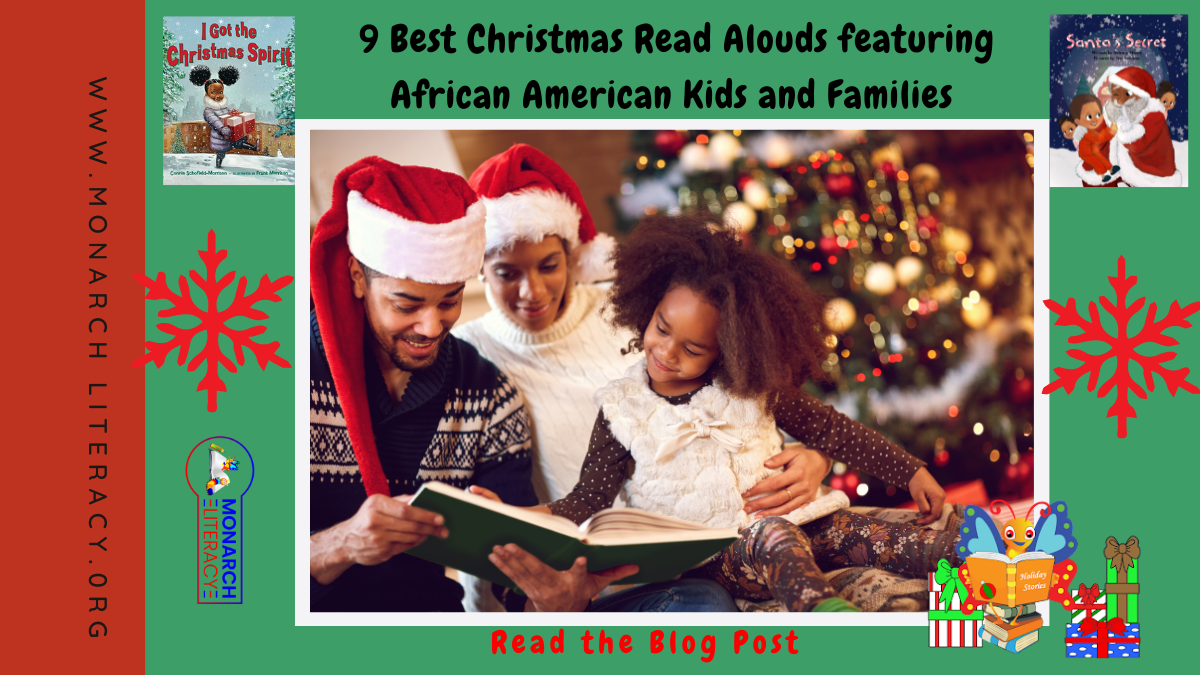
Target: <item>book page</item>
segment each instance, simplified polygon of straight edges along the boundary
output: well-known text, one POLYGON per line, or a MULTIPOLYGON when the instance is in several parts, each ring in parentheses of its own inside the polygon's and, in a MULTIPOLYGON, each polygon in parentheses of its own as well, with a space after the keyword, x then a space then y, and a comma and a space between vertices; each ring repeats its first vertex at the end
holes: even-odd
POLYGON ((421 491, 428 490, 444 495, 539 526, 563 535, 582 540, 581 528, 577 528, 570 520, 557 516, 537 512, 524 508, 501 503, 466 491, 457 489, 438 482, 431 482, 423 485, 417 492, 418 496, 421 491))

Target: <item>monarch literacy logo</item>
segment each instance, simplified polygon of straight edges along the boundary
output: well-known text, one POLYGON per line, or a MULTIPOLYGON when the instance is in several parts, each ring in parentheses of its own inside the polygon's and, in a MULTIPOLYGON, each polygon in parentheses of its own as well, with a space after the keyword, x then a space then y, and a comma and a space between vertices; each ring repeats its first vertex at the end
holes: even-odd
POLYGON ((196 604, 243 604, 245 495, 253 482, 254 472, 253 458, 243 444, 229 437, 212 437, 202 441, 192 449, 185 464, 185 473, 189 487, 196 498, 196 604))

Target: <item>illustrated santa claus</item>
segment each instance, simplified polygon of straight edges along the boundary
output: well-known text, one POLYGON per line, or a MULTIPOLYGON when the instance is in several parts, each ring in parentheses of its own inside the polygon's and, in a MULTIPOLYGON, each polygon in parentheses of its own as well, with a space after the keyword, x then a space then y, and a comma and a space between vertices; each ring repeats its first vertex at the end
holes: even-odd
MULTIPOLYGON (((1124 184, 1134 187, 1180 187, 1183 182, 1183 175, 1176 167, 1174 150, 1167 121, 1167 112, 1160 100, 1155 97, 1156 87, 1152 76, 1142 68, 1130 66, 1126 67, 1110 67, 1096 82, 1093 91, 1104 103, 1104 112, 1107 122, 1117 126, 1117 131, 1108 148, 1110 163, 1121 167, 1121 177, 1124 184)), ((1101 176, 1082 176, 1087 184, 1098 185, 1103 181, 1101 176)))

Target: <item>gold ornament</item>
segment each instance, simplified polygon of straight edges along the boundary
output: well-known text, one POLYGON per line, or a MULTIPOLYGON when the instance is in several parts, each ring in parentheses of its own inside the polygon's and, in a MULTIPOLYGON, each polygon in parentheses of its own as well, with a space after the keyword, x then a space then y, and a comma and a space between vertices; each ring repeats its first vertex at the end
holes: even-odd
POLYGON ((974 329, 981 329, 988 325, 992 317, 992 307, 988 300, 981 298, 979 301, 971 303, 969 307, 965 307, 962 311, 962 319, 968 326, 974 329))
POLYGON ((714 135, 708 144, 709 154, 714 167, 720 169, 728 169, 734 160, 741 155, 742 149, 740 141, 734 136, 727 132, 721 132, 714 135))
POLYGON ((743 188, 743 197, 745 202, 751 207, 758 210, 767 208, 771 195, 770 191, 759 180, 749 180, 743 188))
POLYGON ((978 261, 975 266, 976 270, 975 279, 977 287, 984 290, 990 289, 995 283, 997 275, 997 267, 989 258, 985 258, 978 261))
POLYGON ((680 150, 679 160, 681 167, 685 173, 690 174, 707 171, 711 168, 711 159, 709 150, 707 146, 698 144, 693 142, 686 145, 680 150))
POLYGON ((888 295, 894 291, 896 287, 896 276, 891 266, 887 263, 881 262, 877 262, 867 270, 864 279, 864 285, 867 289, 876 294, 882 296, 888 295))
POLYGON ((782 135, 772 133, 767 139, 765 145, 765 156, 766 162, 769 167, 777 167, 785 165, 791 162, 795 156, 789 140, 782 135))
POLYGON ((941 284, 930 289, 931 297, 939 303, 944 304, 951 302, 955 291, 958 287, 957 281, 952 278, 941 284))
POLYGON ((756 211, 744 202, 739 201, 731 203, 727 206, 724 212, 724 223, 726 228, 738 232, 748 232, 753 229, 757 222, 757 215, 756 211))
POLYGON ((897 171, 903 168, 903 156, 898 144, 893 143, 876 149, 871 153, 870 161, 873 167, 880 168, 884 162, 891 162, 897 171))
POLYGON ((834 332, 841 334, 848 330, 854 323, 856 319, 856 313, 853 304, 844 298, 834 298, 827 302, 824 311, 824 320, 827 326, 834 332))
POLYGON ((897 261, 895 268, 895 273, 897 281, 902 285, 906 286, 921 277, 924 271, 924 264, 920 259, 914 256, 904 256, 897 261))
POLYGON ((947 227, 942 233, 940 239, 942 247, 947 251, 953 253, 969 253, 972 247, 972 240, 970 234, 964 230, 952 227, 947 227))
POLYGON ((915 184, 921 187, 925 192, 929 192, 936 188, 940 181, 940 172, 933 164, 923 163, 915 166, 910 173, 910 181, 915 184))

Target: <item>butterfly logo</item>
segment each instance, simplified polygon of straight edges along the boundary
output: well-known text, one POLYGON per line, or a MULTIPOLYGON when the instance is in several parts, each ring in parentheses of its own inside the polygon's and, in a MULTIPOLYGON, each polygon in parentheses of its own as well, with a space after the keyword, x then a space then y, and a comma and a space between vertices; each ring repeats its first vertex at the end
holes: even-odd
POLYGON ((1005 523, 1003 535, 990 517, 981 507, 967 506, 966 519, 958 546, 959 556, 964 559, 973 554, 982 552, 1003 553, 1012 558, 1029 551, 1039 551, 1053 556, 1056 564, 1070 558, 1076 549, 1076 540, 1071 532, 1072 526, 1065 502, 1046 503, 1038 502, 1031 507, 1024 518, 1018 518, 1010 505, 1002 500, 994 500, 991 505, 991 513, 1001 514, 1000 503, 1008 507, 1013 518, 1005 523), (1043 503, 1046 507, 1038 512, 1039 518, 1035 526, 1029 519, 1037 507, 1043 503))

